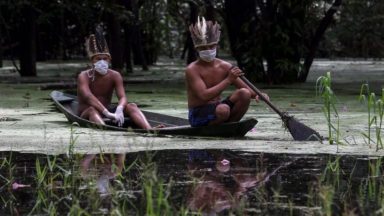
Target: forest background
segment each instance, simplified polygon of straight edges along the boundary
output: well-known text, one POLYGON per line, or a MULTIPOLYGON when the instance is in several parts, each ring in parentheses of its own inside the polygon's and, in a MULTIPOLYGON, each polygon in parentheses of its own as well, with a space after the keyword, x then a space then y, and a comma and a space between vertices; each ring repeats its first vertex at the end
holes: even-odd
POLYGON ((112 67, 126 76, 133 71, 134 65, 140 65, 144 71, 155 64, 160 56, 185 59, 186 64, 196 60, 196 55, 187 27, 196 21, 198 16, 203 16, 208 20, 218 21, 221 25, 222 34, 219 46, 219 56, 231 55, 245 72, 248 78, 270 84, 305 82, 313 62, 315 58, 339 59, 346 58, 381 59, 384 55, 384 2, 379 0, 218 0, 112 0, 108 1, 92 0, 79 1, 67 0, 44 1, 40 0, 2 0, 0 4, 0 68, 5 60, 11 60, 20 76, 38 76, 36 61, 52 61, 87 60, 84 44, 85 38, 95 31, 95 26, 102 26, 112 55, 112 67))

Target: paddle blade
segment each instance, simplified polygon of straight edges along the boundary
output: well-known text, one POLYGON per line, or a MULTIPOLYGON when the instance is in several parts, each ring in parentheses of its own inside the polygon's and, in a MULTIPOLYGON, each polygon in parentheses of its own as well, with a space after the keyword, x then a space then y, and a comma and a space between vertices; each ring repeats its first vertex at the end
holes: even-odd
POLYGON ((313 129, 296 120, 294 117, 290 116, 291 117, 286 118, 284 122, 292 136, 293 136, 294 140, 301 141, 320 141, 322 140, 322 136, 320 136, 320 134, 313 129))

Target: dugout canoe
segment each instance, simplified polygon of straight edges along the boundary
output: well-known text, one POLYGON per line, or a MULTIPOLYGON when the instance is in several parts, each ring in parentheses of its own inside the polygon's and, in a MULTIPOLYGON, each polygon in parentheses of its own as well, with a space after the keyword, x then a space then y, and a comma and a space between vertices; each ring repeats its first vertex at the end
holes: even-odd
POLYGON ((98 129, 120 131, 130 131, 140 133, 149 133, 161 135, 173 135, 192 136, 215 137, 242 137, 257 124, 257 120, 252 118, 243 120, 238 122, 225 123, 220 125, 211 125, 199 127, 191 127, 187 119, 167 115, 153 112, 145 111, 142 110, 148 121, 153 127, 161 124, 166 127, 160 128, 156 128, 149 130, 141 129, 137 128, 127 117, 123 126, 119 127, 111 121, 105 118, 106 125, 100 125, 80 117, 77 114, 78 105, 77 96, 57 91, 51 91, 50 96, 58 110, 64 114, 70 123, 77 122, 81 127, 85 127, 98 129))

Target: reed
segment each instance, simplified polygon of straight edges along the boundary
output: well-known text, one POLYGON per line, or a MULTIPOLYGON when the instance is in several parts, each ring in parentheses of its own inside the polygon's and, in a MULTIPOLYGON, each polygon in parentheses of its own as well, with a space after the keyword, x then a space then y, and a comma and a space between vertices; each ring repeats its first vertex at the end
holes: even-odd
POLYGON ((145 169, 142 175, 143 179, 143 186, 145 197, 146 204, 146 208, 145 215, 155 216, 158 215, 171 215, 172 213, 168 200, 168 196, 169 196, 172 183, 164 184, 163 180, 158 178, 157 173, 157 165, 152 161, 153 155, 147 155, 147 161, 144 165, 145 169))
POLYGON ((38 188, 47 186, 44 183, 44 181, 46 177, 47 173, 48 170, 46 166, 42 167, 40 164, 40 160, 38 159, 36 159, 35 164, 36 173, 37 185, 38 188))
POLYGON ((368 195, 369 199, 373 199, 377 197, 378 197, 378 193, 379 191, 377 187, 379 186, 380 182, 379 183, 379 178, 381 175, 382 161, 382 157, 380 157, 373 161, 369 161, 368 166, 369 166, 368 189, 368 195))
POLYGON ((0 180, 4 180, 0 182, 3 183, 0 187, 0 194, 2 206, 3 209, 9 209, 12 215, 17 213, 14 213, 15 202, 16 198, 15 197, 12 193, 7 193, 3 198, 3 191, 12 191, 9 189, 13 186, 11 185, 14 181, 14 173, 16 166, 13 162, 13 152, 10 152, 10 155, 5 157, 0 166, 0 170, 6 170, 6 176, 0 175, 0 180))
POLYGON ((322 176, 321 177, 321 181, 324 182, 329 185, 334 185, 337 187, 339 187, 340 181, 340 171, 341 173, 340 165, 340 161, 341 157, 339 156, 337 156, 334 161, 330 160, 329 160, 322 176))
POLYGON ((381 136, 383 124, 384 110, 384 89, 383 87, 381 94, 381 98, 380 98, 376 101, 377 111, 378 120, 376 123, 375 128, 377 144, 377 150, 379 149, 378 147, 380 144, 380 149, 383 149, 383 145, 382 136, 381 136))
POLYGON ((12 182, 13 184, 14 180, 13 174, 16 166, 17 165, 13 164, 13 154, 11 151, 9 157, 5 157, 0 166, 0 169, 4 169, 7 170, 7 176, 4 176, 0 174, 0 179, 3 179, 5 183, 4 184, 0 186, 0 191, 4 189, 5 187, 9 187, 12 182))
POLYGON ((316 92, 318 96, 319 94, 323 101, 323 105, 322 109, 324 114, 325 115, 328 127, 328 136, 329 144, 331 144, 335 143, 338 145, 343 143, 340 140, 340 127, 339 129, 340 121, 338 111, 336 107, 336 96, 333 91, 331 87, 332 82, 331 78, 331 74, 332 73, 328 72, 325 76, 321 76, 317 79, 316 84, 316 92), (336 125, 333 124, 335 118, 336 124, 336 125))
POLYGON ((373 92, 371 92, 368 84, 363 84, 360 90, 359 101, 366 104, 367 112, 367 131, 361 133, 366 139, 366 143, 371 147, 371 142, 376 144, 376 151, 383 148, 383 144, 381 135, 382 131, 384 111, 384 89, 382 89, 382 96, 376 100, 376 94, 373 92), (375 131, 375 141, 372 137, 372 129, 376 130, 375 131))
POLYGON ((372 109, 374 109, 374 106, 375 94, 370 92, 368 84, 363 84, 361 87, 359 99, 360 102, 366 102, 368 118, 367 120, 367 124, 368 128, 367 133, 363 132, 362 135, 368 139, 368 145, 370 146, 372 140, 371 137, 371 129, 372 125, 375 120, 375 118, 371 118, 372 113, 372 109))
POLYGON ((292 216, 294 215, 293 208, 294 205, 292 201, 290 200, 288 200, 289 215, 292 216))
POLYGON ((332 206, 335 193, 335 191, 333 187, 331 186, 322 186, 320 189, 319 194, 320 200, 321 198, 322 209, 323 215, 332 216, 333 214, 332 206))

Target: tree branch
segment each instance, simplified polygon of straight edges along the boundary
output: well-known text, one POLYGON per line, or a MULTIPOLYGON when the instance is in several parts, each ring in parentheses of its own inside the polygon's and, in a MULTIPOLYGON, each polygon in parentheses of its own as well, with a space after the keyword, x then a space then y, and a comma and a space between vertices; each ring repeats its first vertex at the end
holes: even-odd
POLYGON ((307 78, 309 71, 310 68, 312 64, 317 50, 321 40, 327 28, 329 27, 333 20, 333 15, 339 10, 342 3, 342 0, 335 0, 331 7, 328 9, 324 17, 321 21, 311 41, 309 49, 309 52, 304 62, 303 69, 299 76, 298 80, 301 82, 305 82, 307 78))

